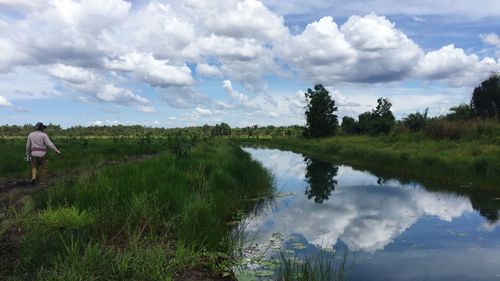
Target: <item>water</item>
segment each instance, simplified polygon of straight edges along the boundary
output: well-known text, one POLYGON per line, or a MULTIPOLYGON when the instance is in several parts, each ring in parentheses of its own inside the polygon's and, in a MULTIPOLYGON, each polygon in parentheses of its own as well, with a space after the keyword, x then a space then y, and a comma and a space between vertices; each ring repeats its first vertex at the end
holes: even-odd
POLYGON ((274 174, 278 191, 289 195, 278 198, 272 202, 272 208, 265 208, 247 220, 247 236, 252 238, 251 243, 259 254, 272 255, 272 251, 264 251, 262 245, 270 245, 279 236, 286 248, 292 249, 299 255, 311 255, 322 249, 348 250, 347 280, 500 280, 500 226, 499 217, 500 199, 491 194, 480 194, 459 190, 457 194, 437 185, 425 186, 417 183, 404 185, 396 180, 384 180, 370 173, 356 170, 351 167, 307 158, 299 154, 271 149, 244 149, 274 174))

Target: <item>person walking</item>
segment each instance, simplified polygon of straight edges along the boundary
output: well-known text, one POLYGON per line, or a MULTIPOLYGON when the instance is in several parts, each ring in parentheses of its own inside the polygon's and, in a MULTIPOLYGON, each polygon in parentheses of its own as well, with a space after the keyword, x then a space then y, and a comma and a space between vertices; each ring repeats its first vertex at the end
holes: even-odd
POLYGON ((29 160, 30 158, 31 165, 31 169, 32 175, 31 182, 34 183, 38 181, 41 183, 45 181, 47 170, 47 151, 49 147, 51 149, 59 155, 62 154, 50 140, 47 134, 43 132, 46 127, 43 123, 39 122, 35 125, 35 131, 30 133, 27 138, 26 151, 26 155, 29 160))

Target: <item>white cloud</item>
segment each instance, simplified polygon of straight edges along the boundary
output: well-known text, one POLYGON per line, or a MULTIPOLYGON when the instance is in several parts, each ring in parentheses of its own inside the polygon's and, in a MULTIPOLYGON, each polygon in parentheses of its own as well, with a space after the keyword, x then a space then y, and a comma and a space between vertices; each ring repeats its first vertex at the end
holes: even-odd
POLYGON ((421 17, 417 16, 412 16, 412 19, 416 22, 420 23, 424 23, 427 22, 426 18, 421 17))
POLYGON ((352 67, 348 66, 349 75, 346 79, 356 82, 373 82, 398 81, 407 77, 411 72, 414 65, 416 64, 423 53, 421 49, 401 31, 395 28, 395 25, 385 18, 371 14, 363 17, 353 16, 345 23, 341 26, 341 30, 349 44, 357 50, 358 54, 357 62, 352 67))
POLYGON ((281 45, 277 47, 277 51, 298 72, 304 72, 307 76, 314 77, 320 74, 318 80, 326 80, 326 76, 330 79, 340 78, 341 73, 346 70, 344 66, 355 63, 357 53, 349 44, 345 39, 344 35, 340 32, 337 25, 331 17, 325 17, 308 25, 302 33, 291 37, 281 45))
POLYGON ((131 53, 121 58, 120 62, 112 62, 108 64, 111 68, 115 67, 115 69, 131 70, 134 76, 137 81, 146 83, 152 86, 164 87, 175 86, 190 86, 193 82, 190 68, 185 65, 179 66, 169 65, 167 60, 160 60, 156 59, 151 55, 136 53, 131 53))
POLYGON ((96 79, 95 75, 83 68, 70 66, 61 64, 56 64, 48 69, 49 73, 53 76, 75 84, 81 84, 96 79))
POLYGON ((498 48, 500 48, 500 37, 495 33, 489 33, 487 34, 481 34, 480 37, 484 43, 495 46, 498 48))
MULTIPOLYGON (((469 86, 476 83, 493 71, 499 71, 500 62, 464 51, 451 45, 426 53, 391 22, 387 18, 371 14, 363 16, 350 16, 346 23, 336 23, 332 17, 324 17, 292 32, 287 27, 283 16, 276 13, 276 8, 291 11, 299 7, 304 11, 330 7, 331 3, 321 0, 313 0, 303 4, 293 0, 278 4, 273 0, 265 1, 270 7, 257 0, 223 0, 217 1, 187 0, 182 2, 168 1, 144 1, 139 3, 121 0, 102 1, 98 0, 79 1, 75 0, 41 1, 22 0, 18 1, 0 0, 0 7, 16 10, 20 17, 6 16, 0 23, 0 94, 9 100, 61 96, 60 85, 68 92, 78 92, 80 101, 112 103, 129 106, 143 112, 153 110, 148 99, 136 93, 138 89, 145 89, 144 84, 150 85, 163 101, 176 108, 209 108, 215 115, 217 110, 241 110, 245 115, 237 122, 251 120, 257 116, 301 119, 303 110, 301 101, 288 93, 269 93, 267 76, 294 80, 298 76, 306 83, 346 84, 355 85, 405 81, 411 79, 442 82, 455 87, 469 86), (219 101, 206 95, 204 87, 207 80, 195 79, 202 76, 222 80, 229 97, 219 101), (232 89, 234 82, 238 84, 248 96, 232 89), (29 73, 28 77, 20 77, 21 73, 29 73), (34 86, 26 85, 29 80, 34 86)), ((367 10, 389 15, 404 6, 393 0, 381 0, 392 7, 367 10)), ((430 15, 430 8, 438 5, 424 0, 421 9, 411 15, 417 21, 430 15)), ((344 2, 339 9, 348 10, 355 6, 365 15, 365 7, 375 7, 373 3, 362 0, 363 5, 344 2)), ((498 46, 498 34, 481 34, 481 39, 487 44, 498 46)), ((358 101, 339 101, 347 110, 355 111, 358 101)), ((287 25, 303 18, 287 18, 287 25)), ((492 1, 484 5, 492 8, 492 1)))
POLYGON ((201 37, 198 41, 198 45, 202 52, 211 55, 225 59, 243 60, 243 61, 255 59, 258 56, 262 54, 263 48, 259 42, 255 39, 241 38, 242 39, 230 37, 218 36, 213 34, 207 37, 201 37))
POLYGON ((235 108, 235 106, 231 104, 226 103, 222 101, 218 101, 215 103, 215 107, 221 110, 230 110, 235 108))
POLYGON ((12 105, 12 103, 7 100, 7 99, 2 96, 0 96, 0 106, 3 107, 11 107, 12 105))
POLYGON ((242 1, 218 1, 221 3, 205 3, 208 1, 191 1, 191 7, 195 7, 197 11, 209 8, 215 9, 216 17, 211 13, 202 13, 203 21, 206 27, 210 32, 221 35, 237 38, 243 37, 248 38, 253 38, 264 41, 273 42, 277 39, 284 37, 288 34, 288 29, 285 27, 283 18, 272 12, 259 1, 253 0, 246 0, 242 1))
POLYGON ((43 8, 46 4, 44 5, 43 1, 35 0, 0 0, 0 8, 6 8, 16 10, 31 10, 43 8))
POLYGON ((53 98, 63 96, 60 90, 55 88, 54 81, 49 77, 35 70, 28 68, 19 66, 10 72, 0 75, 0 95, 1 95, 11 101, 24 100, 30 100, 48 98, 53 98))
POLYGON ((296 72, 301 73, 310 79, 319 82, 347 81, 352 82, 375 82, 396 81, 408 77, 422 53, 419 47, 385 18, 371 14, 363 17, 355 16, 350 17, 346 23, 339 28, 331 17, 325 17, 316 22, 308 25, 302 33, 291 37, 284 45, 278 48, 279 53, 291 64, 296 72))
POLYGON ((138 109, 140 112, 147 113, 156 113, 156 109, 155 109, 151 106, 145 105, 141 105, 143 106, 139 106, 138 109))
POLYGON ((197 64, 196 71, 197 74, 205 76, 219 77, 222 75, 220 70, 217 66, 213 65, 211 65, 204 63, 200 63, 202 64, 197 64))
POLYGON ((210 109, 199 108, 201 107, 197 107, 196 106, 195 111, 197 114, 205 116, 212 115, 212 111, 208 110, 210 109))
POLYGON ((78 1, 66 0, 59 0, 51 3, 55 9, 55 12, 66 25, 79 31, 86 31, 94 34, 98 34, 104 29, 106 29, 116 25, 124 21, 128 16, 131 6, 130 2, 119 0, 109 0, 105 1, 95 0, 78 1))
POLYGON ((416 71, 416 76, 423 79, 440 80, 448 80, 451 84, 459 86, 464 85, 474 85, 486 78, 492 72, 500 70, 500 64, 490 58, 486 58, 481 61, 478 56, 474 54, 467 55, 464 50, 459 48, 455 48, 453 44, 442 47, 441 49, 427 53, 421 60, 416 71))
POLYGON ((198 54, 189 55, 188 47, 195 39, 196 35, 195 27, 190 17, 184 15, 179 11, 173 10, 169 5, 163 4, 157 1, 152 1, 143 8, 131 14, 125 23, 113 33, 109 34, 108 43, 110 48, 118 48, 126 52, 130 52, 138 50, 148 53, 152 53, 156 57, 163 59, 170 59, 177 62, 186 58, 192 58, 198 54))
POLYGON ((159 88, 155 91, 160 95, 161 99, 168 103, 171 106, 177 108, 192 108, 200 104, 206 104, 211 102, 210 98, 205 95, 200 93, 191 87, 169 87, 165 88, 159 88))
POLYGON ((239 102, 244 102, 248 101, 248 97, 245 95, 233 89, 233 88, 232 84, 230 80, 224 80, 223 83, 223 87, 226 91, 228 93, 229 97, 239 102))
POLYGON ((100 101, 109 102, 127 105, 134 104, 148 105, 149 101, 147 99, 138 95, 134 94, 129 90, 117 87, 111 84, 100 85, 95 97, 100 101))
POLYGON ((104 64, 107 69, 120 71, 131 72, 136 80, 136 81, 146 83, 152 86, 164 87, 175 86, 179 87, 191 85, 193 81, 190 68, 185 65, 185 64, 181 66, 169 65, 167 60, 159 60, 155 58, 150 54, 146 54, 134 52, 112 59, 107 58, 104 64))
POLYGON ((19 51, 13 44, 11 40, 2 38, 0 36, 0 73, 3 72, 9 71, 11 67, 17 64, 23 64, 28 62, 29 57, 25 54, 19 51))

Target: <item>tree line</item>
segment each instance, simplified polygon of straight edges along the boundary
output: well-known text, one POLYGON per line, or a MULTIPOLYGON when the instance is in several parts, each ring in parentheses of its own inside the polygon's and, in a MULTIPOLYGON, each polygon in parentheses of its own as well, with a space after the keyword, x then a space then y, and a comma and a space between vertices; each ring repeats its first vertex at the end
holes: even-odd
MULTIPOLYGON (((75 126, 64 129, 59 125, 51 124, 47 125, 46 132, 51 135, 65 137, 84 137, 88 136, 103 137, 134 137, 138 138, 151 137, 167 137, 180 134, 202 137, 234 136, 239 137, 289 137, 302 135, 303 126, 294 125, 290 126, 260 126, 256 125, 239 128, 232 128, 226 123, 223 122, 215 125, 208 125, 179 128, 162 128, 148 127, 137 125, 89 126, 75 126)), ((21 126, 17 125, 4 125, 0 126, 0 135, 3 137, 13 136, 24 137, 34 130, 34 124, 26 124, 21 126)))
POLYGON ((340 125, 335 113, 338 109, 328 91, 320 84, 316 85, 305 93, 307 104, 305 108, 306 125, 303 135, 311 138, 331 136, 338 133, 356 135, 387 135, 392 132, 408 132, 412 133, 423 131, 429 136, 435 138, 446 138, 455 139, 476 133, 483 133, 500 134, 500 75, 494 74, 474 89, 471 99, 469 104, 462 104, 451 108, 448 114, 429 118, 427 109, 423 112, 417 112, 409 114, 399 121, 395 117, 391 110, 392 105, 389 99, 382 97, 377 100, 377 106, 373 109, 359 115, 357 119, 348 116, 344 116, 340 125))

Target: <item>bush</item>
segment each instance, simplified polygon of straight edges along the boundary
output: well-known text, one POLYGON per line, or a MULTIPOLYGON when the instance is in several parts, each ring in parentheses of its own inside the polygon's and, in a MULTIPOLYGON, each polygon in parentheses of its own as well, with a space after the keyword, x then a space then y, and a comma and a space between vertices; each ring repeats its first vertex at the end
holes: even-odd
POLYGON ((427 117, 428 109, 426 109, 422 115, 420 112, 418 112, 410 114, 402 120, 404 125, 413 132, 419 131, 423 129, 424 128, 427 121, 427 117))

